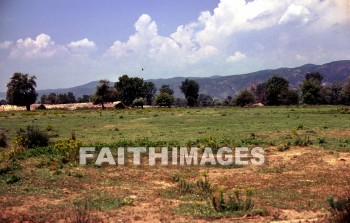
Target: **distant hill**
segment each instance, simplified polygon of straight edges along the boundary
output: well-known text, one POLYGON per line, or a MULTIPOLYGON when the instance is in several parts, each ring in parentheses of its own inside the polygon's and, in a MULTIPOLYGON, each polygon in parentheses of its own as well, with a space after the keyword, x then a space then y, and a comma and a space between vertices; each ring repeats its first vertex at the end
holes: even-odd
MULTIPOLYGON (((165 79, 152 79, 146 80, 154 82, 158 89, 163 84, 168 84, 174 91, 176 97, 183 97, 179 89, 181 82, 187 78, 196 80, 200 86, 200 93, 211 95, 213 97, 223 99, 230 95, 234 95, 242 89, 255 85, 266 80, 272 76, 281 76, 287 79, 292 87, 298 87, 304 78, 304 74, 308 72, 318 72, 322 74, 326 83, 331 83, 335 81, 344 82, 349 75, 350 77, 350 60, 345 60, 341 61, 337 61, 320 65, 308 64, 294 68, 284 68, 265 70, 244 74, 226 76, 198 77, 177 77, 165 79)), ((84 94, 90 95, 94 93, 95 88, 98 84, 98 81, 94 81, 80 86, 63 89, 56 89, 38 90, 39 97, 44 94, 47 94, 52 92, 57 94, 62 93, 73 92, 76 97, 82 96, 84 94)), ((0 98, 5 98, 5 93, 0 93, 0 98)), ((111 84, 114 85, 113 81, 111 84)))

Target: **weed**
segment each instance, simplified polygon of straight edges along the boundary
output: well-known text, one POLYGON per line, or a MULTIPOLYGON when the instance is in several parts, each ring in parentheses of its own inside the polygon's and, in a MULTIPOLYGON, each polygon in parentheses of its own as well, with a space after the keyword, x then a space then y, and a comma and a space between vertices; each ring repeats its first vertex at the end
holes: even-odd
POLYGON ((13 175, 9 176, 6 180, 6 184, 13 184, 18 182, 18 180, 19 182, 21 178, 19 176, 15 175, 13 175))
POLYGON ((180 179, 180 181, 178 183, 178 189, 180 193, 193 193, 194 191, 195 186, 194 183, 188 182, 185 180, 184 179, 180 179))
POLYGON ((75 177, 79 178, 83 178, 83 175, 81 173, 77 173, 76 172, 75 177))
POLYGON ((227 212, 245 211, 250 210, 253 208, 254 204, 252 198, 253 190, 251 189, 247 189, 246 192, 245 199, 241 198, 240 196, 240 192, 239 190, 235 190, 234 189, 233 194, 229 194, 225 196, 225 194, 224 190, 220 190, 218 195, 213 195, 212 198, 212 205, 215 211, 220 212, 227 212))
POLYGON ((319 137, 318 139, 318 143, 321 144, 327 143, 326 142, 326 141, 324 137, 319 137))
POLYGON ((277 148, 278 151, 281 152, 285 151, 290 149, 291 144, 292 143, 288 142, 286 143, 282 146, 277 148))
POLYGON ((6 147, 7 145, 7 135, 6 135, 5 131, 1 130, 0 131, 0 147, 6 147))
POLYGON ((87 205, 83 205, 85 206, 81 208, 78 207, 75 207, 72 218, 74 220, 71 222, 76 223, 91 223, 93 222, 92 217, 89 211, 89 209, 87 205))
POLYGON ((203 178, 199 178, 201 179, 197 180, 197 183, 196 184, 198 189, 203 192, 207 194, 210 194, 212 191, 212 187, 210 181, 209 183, 209 179, 208 172, 205 172, 201 175, 203 175, 203 178), (204 181, 203 179, 204 177, 204 181))
POLYGON ((50 132, 53 131, 53 126, 49 124, 48 126, 47 124, 46 131, 50 132))
POLYGON ((313 143, 311 142, 313 141, 311 141, 309 136, 304 136, 303 138, 295 131, 293 131, 293 133, 296 137, 295 142, 294 140, 294 145, 299 146, 307 146, 313 143))
POLYGON ((180 177, 179 173, 173 173, 171 177, 172 178, 172 182, 175 182, 173 183, 179 182, 181 178, 180 177))

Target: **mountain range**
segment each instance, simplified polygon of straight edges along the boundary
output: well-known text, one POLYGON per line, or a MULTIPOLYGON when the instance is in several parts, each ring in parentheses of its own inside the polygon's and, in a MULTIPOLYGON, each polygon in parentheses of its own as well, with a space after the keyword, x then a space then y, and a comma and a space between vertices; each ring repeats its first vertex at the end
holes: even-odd
MULTIPOLYGON (((318 72, 323 75, 325 84, 332 83, 336 81, 343 82, 350 76, 350 60, 343 60, 327 63, 322 65, 306 64, 302 66, 293 68, 283 68, 263 70, 255 72, 244 74, 224 76, 200 77, 176 77, 164 79, 149 79, 145 81, 153 81, 158 89, 163 84, 168 84, 174 91, 175 97, 183 97, 179 89, 179 87, 186 78, 196 80, 200 86, 200 93, 211 95, 214 98, 218 98, 223 99, 230 95, 232 96, 239 92, 242 89, 247 88, 265 81, 270 77, 275 76, 280 76, 285 78, 289 81, 292 88, 297 88, 303 80, 305 73, 312 72, 318 72)), ((94 81, 89 83, 71 88, 38 90, 39 97, 44 94, 55 93, 57 94, 71 92, 77 97, 79 97, 85 94, 90 95, 94 93, 95 89, 99 82, 100 81, 94 81)), ((0 99, 6 97, 6 93, 0 91, 0 99)), ((112 81, 110 85, 115 85, 112 81)))

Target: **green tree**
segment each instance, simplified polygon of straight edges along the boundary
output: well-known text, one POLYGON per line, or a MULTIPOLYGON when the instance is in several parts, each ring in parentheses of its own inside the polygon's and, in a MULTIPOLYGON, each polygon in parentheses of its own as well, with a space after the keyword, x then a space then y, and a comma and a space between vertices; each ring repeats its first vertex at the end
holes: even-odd
POLYGON ((259 84, 252 88, 252 92, 254 93, 256 99, 256 103, 257 102, 265 104, 266 103, 266 99, 267 89, 266 82, 262 82, 264 83, 259 83, 259 84))
POLYGON ((146 100, 146 102, 148 105, 152 105, 152 102, 155 95, 157 91, 157 88, 156 88, 154 83, 152 82, 144 82, 143 85, 143 96, 146 100))
POLYGON ((253 93, 247 89, 243 89, 233 100, 233 103, 238 106, 244 107, 244 106, 252 104, 255 102, 255 97, 253 93))
POLYGON ((128 77, 128 75, 124 75, 120 77, 119 77, 117 82, 115 83, 115 87, 120 94, 122 101, 125 105, 131 105, 133 101, 137 98, 142 97, 144 97, 144 92, 143 88, 144 84, 143 79, 136 77, 128 77))
POLYGON ((302 99, 303 103, 308 104, 318 104, 322 103, 322 97, 321 93, 323 76, 319 73, 318 72, 314 73, 309 73, 305 74, 305 79, 301 85, 302 99))
POLYGON ((107 80, 101 80, 99 85, 96 87, 96 91, 94 95, 92 96, 92 100, 93 104, 101 104, 103 110, 104 108, 105 110, 104 104, 108 102, 113 102, 117 97, 117 93, 118 93, 115 89, 110 87, 109 85, 109 81, 107 80))
POLYGON ((73 93, 72 92, 68 92, 67 95, 67 103, 76 103, 76 99, 73 93))
POLYGON ((267 80, 266 85, 266 104, 269 105, 279 105, 283 104, 283 93, 287 92, 289 89, 289 82, 285 79, 282 77, 274 76, 267 80))
POLYGON ((183 81, 180 87, 181 92, 184 94, 187 101, 187 105, 191 107, 192 107, 197 105, 198 94, 199 90, 199 85, 196 81, 187 79, 184 81, 183 81))
POLYGON ((170 108, 173 104, 175 100, 173 96, 165 92, 161 92, 163 93, 158 94, 155 99, 155 103, 157 106, 161 106, 168 107, 170 108))
POLYGON ((298 105, 300 100, 299 91, 294 89, 289 89, 285 92, 282 92, 280 96, 280 98, 281 104, 286 105, 298 105))
POLYGON ((41 104, 47 103, 46 102, 47 98, 47 94, 46 96, 45 94, 41 96, 40 100, 41 104))
POLYGON ((8 90, 7 91, 6 99, 9 104, 14 105, 21 106, 25 106, 28 112, 29 110, 30 112, 30 105, 34 103, 35 103, 38 94, 36 92, 35 87, 37 86, 35 81, 36 77, 34 76, 30 76, 27 74, 18 73, 14 73, 10 81, 7 85, 8 90))
POLYGON ((57 97, 58 99, 57 104, 65 104, 69 103, 68 100, 67 94, 66 94, 60 93, 62 94, 58 94, 57 97))
POLYGON ((90 102, 90 100, 91 96, 89 95, 83 95, 82 97, 78 97, 77 102, 80 103, 85 103, 90 102))
POLYGON ((45 102, 47 104, 58 104, 60 100, 59 95, 58 97, 55 93, 51 93, 46 97, 45 102))
POLYGON ((350 105, 350 76, 342 87, 341 94, 342 98, 342 102, 347 105, 350 105))
POLYGON ((169 85, 164 84, 160 87, 159 92, 162 93, 168 93, 169 95, 173 95, 174 93, 174 92, 170 87, 169 85))

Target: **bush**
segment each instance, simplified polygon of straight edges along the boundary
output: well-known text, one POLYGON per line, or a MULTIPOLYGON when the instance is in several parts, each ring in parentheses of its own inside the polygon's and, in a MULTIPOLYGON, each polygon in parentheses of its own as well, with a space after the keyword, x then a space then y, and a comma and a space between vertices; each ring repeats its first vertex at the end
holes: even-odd
POLYGON ((60 140, 55 143, 54 147, 64 154, 65 155, 67 159, 74 161, 78 155, 80 147, 82 146, 82 142, 75 140, 69 139, 67 140, 60 140))
POLYGON ((2 130, 0 130, 0 147, 6 147, 7 145, 7 137, 6 133, 2 130))
POLYGON ((47 133, 43 131, 41 131, 38 127, 34 126, 27 126, 25 130, 21 129, 17 131, 17 135, 15 138, 18 145, 19 146, 23 146, 28 148, 43 147, 48 146, 49 142, 49 137, 47 133))

